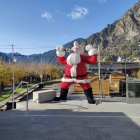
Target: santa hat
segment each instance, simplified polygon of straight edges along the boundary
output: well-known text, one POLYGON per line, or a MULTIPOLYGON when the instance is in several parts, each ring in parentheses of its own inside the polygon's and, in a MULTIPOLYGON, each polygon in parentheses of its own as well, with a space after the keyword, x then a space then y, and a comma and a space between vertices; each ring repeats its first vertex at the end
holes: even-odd
POLYGON ((75 47, 79 47, 79 43, 76 41, 74 41, 73 46, 75 47))
POLYGON ((76 53, 80 52, 78 53, 83 53, 84 51, 84 50, 81 45, 78 45, 80 44, 76 41, 74 41, 73 46, 71 49, 71 50, 76 53))

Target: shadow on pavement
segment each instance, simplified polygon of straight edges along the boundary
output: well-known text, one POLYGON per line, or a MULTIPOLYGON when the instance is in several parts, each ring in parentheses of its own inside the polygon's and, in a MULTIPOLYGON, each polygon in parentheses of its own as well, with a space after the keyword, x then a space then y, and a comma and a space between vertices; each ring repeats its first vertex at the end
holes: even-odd
POLYGON ((21 139, 28 140, 139 140, 140 138, 140 127, 130 118, 123 113, 121 112, 75 112, 71 110, 63 109, 47 109, 49 110, 41 111, 28 111, 30 112, 22 111, 16 111, 18 110, 12 111, 2 112, 0 116, 0 138, 2 138, 5 140, 16 140, 18 139, 23 140, 21 139))

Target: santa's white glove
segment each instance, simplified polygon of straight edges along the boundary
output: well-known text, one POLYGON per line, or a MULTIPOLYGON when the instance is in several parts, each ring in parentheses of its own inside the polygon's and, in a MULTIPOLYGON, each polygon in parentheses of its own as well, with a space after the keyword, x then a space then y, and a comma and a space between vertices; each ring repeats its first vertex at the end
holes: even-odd
POLYGON ((57 56, 61 57, 65 56, 65 50, 64 46, 60 45, 59 44, 56 48, 56 52, 57 56))
POLYGON ((91 45, 87 45, 85 49, 86 49, 87 52, 88 50, 88 55, 91 56, 97 54, 98 54, 98 50, 94 47, 91 45))

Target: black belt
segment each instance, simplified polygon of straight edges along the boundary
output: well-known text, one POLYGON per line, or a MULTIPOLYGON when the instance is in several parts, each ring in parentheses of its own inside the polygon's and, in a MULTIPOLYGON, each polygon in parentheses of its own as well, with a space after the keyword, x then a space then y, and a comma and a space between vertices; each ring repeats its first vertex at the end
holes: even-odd
POLYGON ((71 78, 79 78, 87 76, 87 74, 83 74, 85 75, 78 75, 75 77, 70 76, 66 75, 64 76, 71 78))

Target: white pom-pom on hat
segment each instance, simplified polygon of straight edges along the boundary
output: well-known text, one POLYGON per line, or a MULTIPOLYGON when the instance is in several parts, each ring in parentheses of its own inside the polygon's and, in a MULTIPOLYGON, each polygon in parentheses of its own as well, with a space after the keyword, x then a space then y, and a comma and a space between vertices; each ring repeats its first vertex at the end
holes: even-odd
POLYGON ((74 41, 73 46, 71 49, 74 53, 80 53, 80 54, 84 52, 84 48, 80 45, 79 44, 77 41, 74 41))
POLYGON ((73 46, 75 47, 79 47, 79 43, 76 41, 74 41, 73 46))
POLYGON ((76 41, 74 41, 73 45, 74 46, 70 49, 75 53, 79 52, 79 47, 80 47, 78 42, 76 41))

